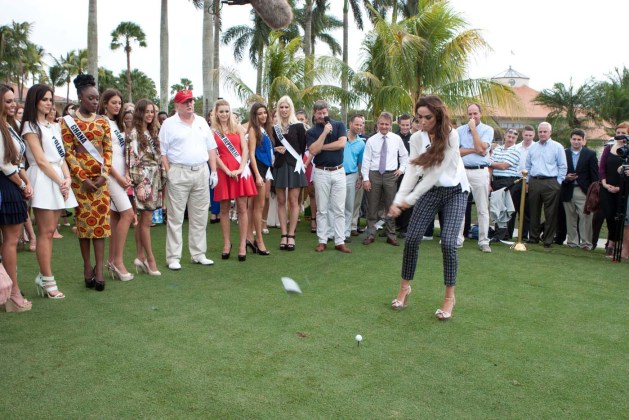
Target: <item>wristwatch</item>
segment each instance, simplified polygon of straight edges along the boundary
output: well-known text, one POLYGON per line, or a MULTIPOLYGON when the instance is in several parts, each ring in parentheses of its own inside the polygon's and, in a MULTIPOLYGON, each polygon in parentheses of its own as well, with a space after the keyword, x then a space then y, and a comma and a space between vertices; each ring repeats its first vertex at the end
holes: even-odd
POLYGON ((26 189, 27 185, 23 180, 22 181, 19 187, 21 191, 24 191, 26 189))

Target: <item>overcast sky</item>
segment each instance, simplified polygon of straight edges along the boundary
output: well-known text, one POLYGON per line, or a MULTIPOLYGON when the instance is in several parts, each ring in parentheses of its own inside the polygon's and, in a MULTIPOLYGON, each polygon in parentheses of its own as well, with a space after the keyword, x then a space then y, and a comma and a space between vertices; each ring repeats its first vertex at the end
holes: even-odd
MULTIPOLYGON (((615 20, 615 16, 629 16, 629 1, 600 0, 593 2, 576 2, 569 0, 538 0, 516 1, 480 0, 450 0, 451 6, 467 20, 470 28, 481 29, 492 50, 473 56, 470 65, 470 77, 491 77, 511 67, 530 78, 530 86, 538 90, 551 87, 557 82, 581 84, 591 77, 602 81, 614 68, 626 66, 629 59, 624 49, 627 29, 623 19, 615 20)), ((31 40, 56 57, 74 49, 85 48, 87 43, 88 0, 0 0, 1 9, 0 24, 27 21, 34 24, 31 40)), ((124 50, 110 51, 111 31, 122 21, 132 21, 140 25, 147 36, 147 48, 133 47, 130 64, 149 75, 155 82, 159 93, 159 44, 160 0, 101 0, 98 5, 99 65, 118 73, 127 67, 124 50)), ((170 86, 183 77, 192 80, 197 95, 202 91, 201 51, 202 11, 195 9, 188 0, 169 0, 170 51, 170 86)), ((224 6, 224 28, 240 24, 249 24, 249 6, 224 6)), ((353 28, 350 35, 350 65, 356 69, 361 61, 360 47, 364 34, 353 28)), ((246 61, 238 66, 242 76, 253 88, 255 84, 255 69, 246 61)), ((235 66, 230 46, 222 46, 221 51, 222 65, 235 66)), ((329 0, 332 14, 342 20, 342 0, 329 0)), ((237 103, 235 96, 221 87, 221 95, 237 103)), ((338 31, 335 35, 342 44, 342 32, 338 31)))

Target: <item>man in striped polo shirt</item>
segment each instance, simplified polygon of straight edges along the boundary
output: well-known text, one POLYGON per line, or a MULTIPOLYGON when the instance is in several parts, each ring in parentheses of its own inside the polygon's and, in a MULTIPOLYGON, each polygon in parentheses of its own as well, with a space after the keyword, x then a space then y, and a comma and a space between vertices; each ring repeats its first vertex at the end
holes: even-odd
MULTIPOLYGON (((491 158, 489 168, 491 176, 491 187, 493 191, 506 187, 510 187, 510 191, 516 212, 519 208, 521 195, 521 183, 511 187, 519 177, 518 167, 520 159, 520 152, 515 145, 518 137, 518 133, 516 129, 509 129, 505 135, 504 144, 495 149, 491 158)), ((513 237, 513 233, 515 224, 515 212, 508 223, 506 232, 497 230, 491 241, 505 240, 509 240, 513 237)))

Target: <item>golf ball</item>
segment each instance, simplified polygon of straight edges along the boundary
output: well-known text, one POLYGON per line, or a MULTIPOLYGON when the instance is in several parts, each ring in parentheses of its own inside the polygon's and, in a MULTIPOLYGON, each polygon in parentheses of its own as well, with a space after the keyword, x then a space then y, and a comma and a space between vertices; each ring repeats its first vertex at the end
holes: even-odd
POLYGON ((360 335, 356 335, 355 339, 357 342, 361 342, 363 338, 362 335, 358 334, 360 335))

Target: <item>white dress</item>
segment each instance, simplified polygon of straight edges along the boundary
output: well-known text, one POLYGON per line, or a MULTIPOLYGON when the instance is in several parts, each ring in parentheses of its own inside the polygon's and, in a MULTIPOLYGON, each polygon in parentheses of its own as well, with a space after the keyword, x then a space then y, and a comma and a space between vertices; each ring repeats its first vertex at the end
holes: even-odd
MULTIPOLYGON (((58 185, 43 172, 38 166, 31 149, 27 142, 26 155, 29 166, 27 173, 32 185, 33 193, 30 206, 34 208, 52 210, 61 210, 78 206, 77 202, 72 189, 69 189, 68 199, 64 201, 61 191, 58 185)), ((50 124, 44 125, 40 123, 38 125, 41 130, 40 144, 48 161, 61 179, 65 178, 64 177, 61 165, 65 158, 65 154, 63 144, 61 137, 60 127, 56 124, 50 124)), ((25 122, 25 126, 23 132, 23 136, 29 133, 33 133, 37 136, 37 130, 29 122, 25 122)))
MULTIPOLYGON (((116 122, 107 118, 110 126, 112 149, 112 168, 116 170, 123 177, 126 171, 125 152, 125 134, 119 130, 116 122)), ((109 185, 111 205, 111 210, 118 212, 122 212, 131 208, 132 206, 127 193, 113 177, 110 177, 109 185)))

